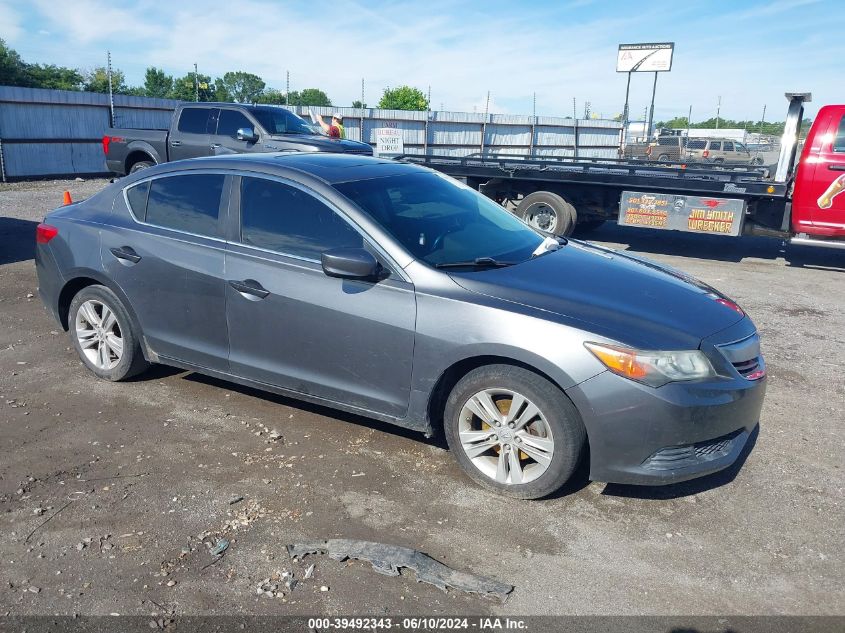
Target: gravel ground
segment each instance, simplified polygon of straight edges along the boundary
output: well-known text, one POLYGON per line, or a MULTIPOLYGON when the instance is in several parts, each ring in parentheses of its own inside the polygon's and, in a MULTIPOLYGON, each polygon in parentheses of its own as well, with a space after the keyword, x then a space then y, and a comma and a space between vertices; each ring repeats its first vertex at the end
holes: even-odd
POLYGON ((164 613, 349 614, 845 614, 843 488, 845 309, 845 253, 782 248, 777 240, 716 238, 605 226, 589 236, 597 242, 646 255, 689 272, 732 295, 755 318, 761 332, 771 377, 758 438, 741 465, 714 476, 665 489, 588 483, 584 474, 553 499, 523 503, 492 496, 468 482, 441 443, 394 427, 161 366, 133 381, 119 384, 98 381, 81 366, 68 341, 37 299, 32 239, 35 223, 70 190, 76 200, 102 188, 105 180, 25 183, 0 185, 0 534, 0 614, 136 614, 164 613), (386 578, 360 562, 340 563, 321 555, 291 563, 284 549, 286 543, 337 537, 374 540, 417 548, 452 566, 516 585, 505 605, 415 582, 412 572, 386 578), (232 544, 217 563, 204 546, 224 536, 232 544), (292 591, 283 585, 286 570, 302 580, 292 591), (317 563, 312 579, 301 578, 310 563, 317 563))

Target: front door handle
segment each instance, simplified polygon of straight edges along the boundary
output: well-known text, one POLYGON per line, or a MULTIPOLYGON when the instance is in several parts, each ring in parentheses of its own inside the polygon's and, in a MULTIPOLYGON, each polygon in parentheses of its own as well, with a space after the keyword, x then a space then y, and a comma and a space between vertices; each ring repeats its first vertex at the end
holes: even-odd
POLYGON ((253 296, 262 299, 268 296, 270 292, 262 287, 261 284, 256 281, 251 279, 241 281, 231 280, 227 283, 240 293, 253 296))
POLYGON ((181 146, 181 141, 177 140, 174 140, 170 142, 170 144, 172 147, 176 147, 181 146))
POLYGON ((831 164, 827 166, 829 170, 838 171, 845 171, 845 164, 831 164))
POLYGON ((212 143, 211 145, 211 149, 214 150, 222 146, 218 143, 212 143))
POLYGON ((127 261, 133 264, 137 263, 142 259, 130 246, 123 246, 119 248, 111 248, 110 251, 117 259, 127 261))

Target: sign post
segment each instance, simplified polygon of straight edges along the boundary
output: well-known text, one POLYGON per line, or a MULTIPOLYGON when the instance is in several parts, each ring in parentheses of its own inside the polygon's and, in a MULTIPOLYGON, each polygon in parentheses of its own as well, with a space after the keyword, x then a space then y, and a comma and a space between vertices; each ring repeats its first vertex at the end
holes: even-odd
POLYGON ((628 73, 626 89, 625 105, 623 111, 623 140, 627 131, 629 107, 629 96, 631 76, 635 72, 655 72, 651 103, 646 131, 646 137, 650 136, 653 118, 654 102, 656 92, 657 72, 667 72, 671 70, 674 48, 674 42, 661 43, 620 44, 618 49, 616 71, 628 73))

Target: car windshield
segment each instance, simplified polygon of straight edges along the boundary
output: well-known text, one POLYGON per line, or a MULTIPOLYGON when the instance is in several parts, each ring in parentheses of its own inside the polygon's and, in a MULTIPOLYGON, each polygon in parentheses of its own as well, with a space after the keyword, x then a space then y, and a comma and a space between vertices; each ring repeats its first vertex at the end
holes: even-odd
POLYGON ((505 209, 488 198, 444 175, 426 171, 417 173, 335 184, 336 188, 370 216, 397 240, 415 257, 433 266, 477 262, 479 266, 517 263, 529 259, 545 239, 505 209))
POLYGON ((292 112, 281 107, 254 107, 248 109, 250 113, 269 134, 314 134, 313 129, 301 118, 292 112))

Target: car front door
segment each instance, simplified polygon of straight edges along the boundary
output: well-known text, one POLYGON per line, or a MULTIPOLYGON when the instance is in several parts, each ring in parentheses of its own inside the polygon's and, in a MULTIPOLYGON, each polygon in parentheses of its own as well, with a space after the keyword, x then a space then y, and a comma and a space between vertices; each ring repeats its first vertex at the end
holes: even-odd
POLYGON ((102 227, 101 257, 106 274, 122 289, 138 318, 141 330, 150 348, 158 355, 215 370, 226 371, 228 367, 228 338, 225 309, 225 241, 221 235, 228 209, 228 177, 221 173, 192 173, 156 177, 128 187, 115 204, 128 205, 132 213, 116 213, 114 225, 102 227))
POLYGON ((212 153, 209 129, 213 129, 216 124, 214 108, 189 106, 182 108, 175 126, 170 132, 168 152, 170 161, 197 157, 208 156, 212 153))
POLYGON ((246 153, 260 150, 258 139, 259 129, 257 125, 241 112, 233 109, 221 108, 216 123, 216 130, 211 138, 211 145, 213 153, 217 154, 238 153, 246 153), (243 128, 251 129, 256 135, 255 140, 239 140, 237 132, 243 128))
POLYGON ((329 401, 339 402, 364 410, 402 418, 408 409, 415 332, 416 304, 414 289, 345 216, 314 192, 296 184, 276 179, 244 176, 233 184, 233 198, 239 211, 238 229, 227 247, 226 266, 228 280, 227 297, 231 371, 238 375, 329 401), (388 267, 380 279, 364 281, 335 278, 325 275, 320 263, 321 252, 342 247, 366 247, 388 267))

